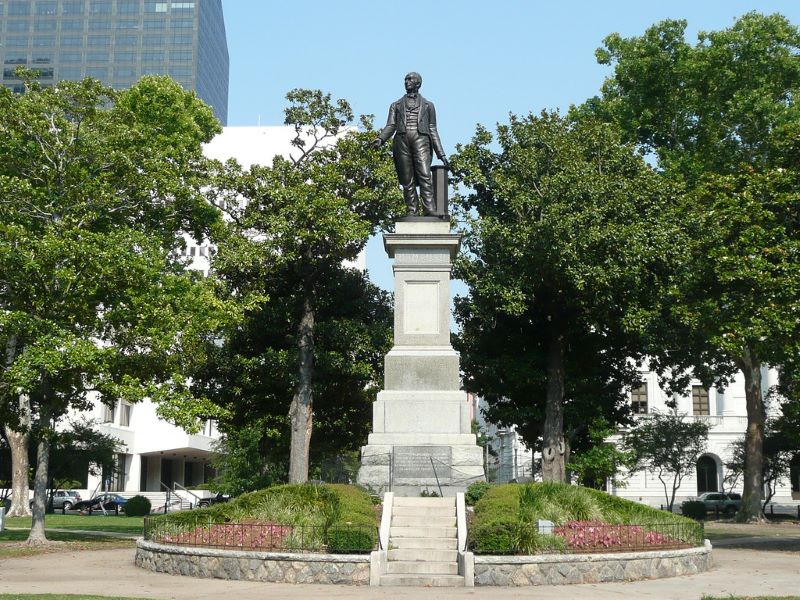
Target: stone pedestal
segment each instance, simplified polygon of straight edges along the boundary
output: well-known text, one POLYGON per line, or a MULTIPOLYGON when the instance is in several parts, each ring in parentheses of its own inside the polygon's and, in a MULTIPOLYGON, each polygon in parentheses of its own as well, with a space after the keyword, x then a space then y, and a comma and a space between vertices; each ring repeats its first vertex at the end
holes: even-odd
POLYGON ((384 244, 389 257, 394 259, 395 299, 394 346, 386 356, 384 387, 373 406, 373 431, 362 451, 358 482, 380 492, 392 490, 397 495, 418 495, 423 488, 438 492, 439 485, 446 495, 454 495, 475 481, 484 479, 483 454, 471 429, 470 409, 466 393, 460 390, 459 356, 450 343, 449 310, 451 265, 460 245, 460 234, 450 233, 449 222, 434 218, 407 218, 396 223, 396 233, 384 235, 384 244))

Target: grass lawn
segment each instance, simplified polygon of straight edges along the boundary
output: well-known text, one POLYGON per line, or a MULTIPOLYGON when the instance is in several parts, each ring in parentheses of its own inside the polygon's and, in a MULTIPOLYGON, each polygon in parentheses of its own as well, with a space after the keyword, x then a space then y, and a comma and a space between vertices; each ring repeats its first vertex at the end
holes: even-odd
MULTIPOLYGON (((756 597, 750 596, 745 597, 741 596, 713 597, 711 596, 703 596, 701 600, 800 600, 800 596, 760 596, 756 597)), ((2 599, 1 595, 0 599, 2 599)))
POLYGON ((0 594, 0 600, 142 600, 134 598, 111 596, 77 595, 51 594, 0 594))
MULTIPOLYGON (((100 513, 96 513, 92 515, 71 515, 49 514, 45 516, 45 528, 51 528, 101 531, 113 533, 120 533, 141 534, 143 527, 143 517, 114 516, 114 515, 105 516, 100 513)), ((30 517, 8 517, 5 522, 7 527, 30 529, 31 521, 30 517)))

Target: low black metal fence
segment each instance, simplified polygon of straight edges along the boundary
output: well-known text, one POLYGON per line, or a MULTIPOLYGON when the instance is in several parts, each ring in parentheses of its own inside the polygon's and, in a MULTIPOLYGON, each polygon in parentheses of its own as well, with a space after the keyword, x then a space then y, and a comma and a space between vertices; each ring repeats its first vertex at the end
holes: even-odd
POLYGON ((145 517, 143 537, 149 541, 171 545, 205 547, 227 549, 277 552, 358 553, 367 553, 377 548, 379 534, 376 526, 340 525, 327 526, 291 525, 272 523, 249 523, 215 522, 198 519, 192 521, 185 518, 176 519, 165 516, 161 517, 145 517))
POLYGON ((646 525, 626 524, 610 524, 590 522, 572 522, 559 526, 553 527, 552 533, 563 540, 564 552, 575 553, 617 552, 679 549, 703 545, 704 535, 703 523, 694 522, 650 524, 646 525))

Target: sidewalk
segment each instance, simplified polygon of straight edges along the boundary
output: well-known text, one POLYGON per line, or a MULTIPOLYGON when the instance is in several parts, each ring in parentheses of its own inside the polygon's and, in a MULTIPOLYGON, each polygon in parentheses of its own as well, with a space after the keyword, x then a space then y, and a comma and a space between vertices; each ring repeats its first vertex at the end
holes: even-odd
POLYGON ((403 598, 438 599, 461 598, 503 600, 517 600, 521 597, 547 600, 561 600, 565 598, 588 597, 594 600, 636 598, 699 600, 703 594, 722 596, 734 595, 785 595, 798 594, 800 553, 723 548, 714 550, 715 567, 709 572, 691 576, 629 583, 593 584, 566 586, 514 588, 479 587, 473 588, 383 588, 279 584, 203 579, 154 573, 137 568, 133 564, 134 550, 124 549, 46 554, 38 556, 0 560, 0 593, 40 593, 85 594, 114 596, 119 595, 166 600, 218 600, 232 597, 238 600, 289 599, 304 600, 315 595, 326 599, 353 598, 395 600, 401 593, 403 598))

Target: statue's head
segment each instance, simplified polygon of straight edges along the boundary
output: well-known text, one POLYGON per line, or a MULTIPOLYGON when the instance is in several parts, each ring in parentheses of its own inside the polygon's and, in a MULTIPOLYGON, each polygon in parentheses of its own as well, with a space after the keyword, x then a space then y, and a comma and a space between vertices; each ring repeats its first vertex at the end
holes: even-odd
POLYGON ((408 93, 414 93, 418 92, 420 88, 422 83, 422 79, 420 74, 416 72, 409 72, 405 77, 405 88, 408 93))

